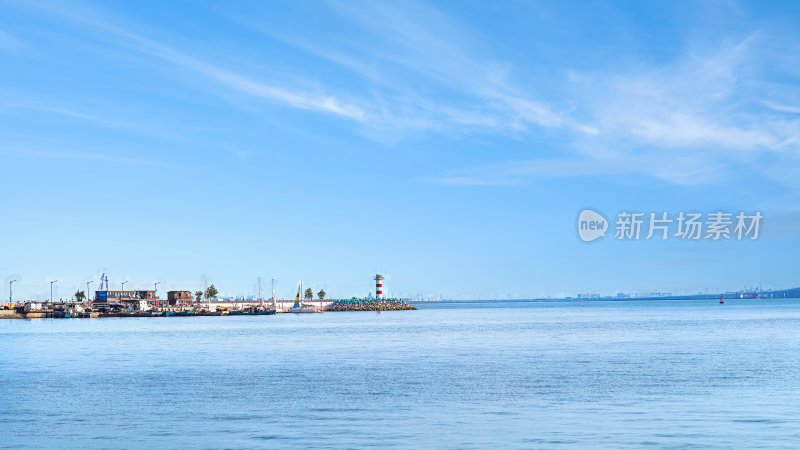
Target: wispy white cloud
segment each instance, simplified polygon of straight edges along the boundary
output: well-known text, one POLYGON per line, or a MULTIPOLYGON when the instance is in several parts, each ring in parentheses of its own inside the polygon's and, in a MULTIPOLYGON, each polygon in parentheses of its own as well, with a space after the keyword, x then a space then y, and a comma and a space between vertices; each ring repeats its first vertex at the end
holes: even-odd
POLYGON ((0 30, 0 50, 4 50, 10 52, 14 52, 18 51, 24 47, 24 45, 22 41, 8 33, 0 30))
POLYGON ((601 85, 605 94, 587 95, 584 101, 599 124, 603 134, 633 139, 644 143, 667 147, 720 146, 724 151, 761 149, 773 146, 781 141, 780 133, 761 117, 745 114, 739 103, 743 70, 754 63, 751 49, 755 36, 750 36, 741 41, 711 54, 700 56, 689 54, 683 59, 657 69, 638 73, 588 75, 586 80, 594 86, 601 85))
POLYGON ((724 178, 729 167, 744 165, 765 176, 774 177, 774 167, 800 158, 800 119, 794 87, 766 77, 762 70, 778 58, 785 68, 788 60, 797 61, 797 46, 788 39, 761 30, 735 40, 721 37, 715 48, 687 46, 683 54, 659 65, 626 66, 600 70, 570 70, 566 68, 544 87, 520 74, 530 61, 505 61, 494 56, 491 42, 464 24, 428 4, 409 1, 401 5, 383 2, 333 2, 326 4, 347 22, 347 36, 324 32, 308 34, 262 22, 260 13, 235 18, 237 22, 356 74, 356 82, 325 78, 314 88, 268 82, 246 73, 228 59, 199 55, 150 36, 156 34, 88 8, 50 4, 43 9, 111 37, 119 45, 183 69, 222 88, 255 99, 348 119, 369 136, 388 143, 421 133, 502 135, 522 139, 545 130, 559 132, 559 156, 546 158, 533 146, 530 159, 443 174, 428 181, 450 184, 496 185, 521 184, 537 177, 642 174, 679 184, 710 182, 724 178), (764 42, 785 42, 781 57, 764 50, 764 42))
POLYGON ((181 57, 169 61, 181 64, 223 84, 227 87, 249 95, 278 102, 295 108, 328 113, 358 121, 364 121, 366 114, 362 108, 352 103, 345 102, 334 96, 328 95, 315 95, 281 88, 257 81, 237 73, 187 58, 181 57))
POLYGON ((772 100, 759 100, 756 108, 750 100, 767 94, 791 97, 794 86, 779 84, 760 75, 758 68, 769 66, 770 56, 764 53, 759 45, 767 37, 762 33, 755 34, 713 51, 687 53, 676 61, 654 68, 631 71, 571 74, 572 83, 564 93, 573 97, 596 128, 575 139, 564 151, 572 159, 553 161, 547 160, 513 161, 501 166, 490 165, 456 174, 446 173, 432 181, 438 182, 459 181, 449 184, 522 184, 542 176, 573 177, 591 175, 643 174, 677 184, 695 184, 715 182, 729 177, 732 166, 746 166, 754 173, 771 178, 783 184, 797 185, 780 167, 794 167, 800 156, 800 110, 772 100))
POLYGON ((118 39, 120 43, 130 49, 150 56, 167 63, 184 68, 195 74, 206 78, 226 88, 254 97, 286 105, 295 108, 327 113, 358 121, 363 119, 364 113, 359 106, 342 100, 332 95, 311 93, 296 89, 281 87, 249 77, 234 70, 201 59, 164 43, 157 41, 117 23, 100 12, 86 5, 78 7, 74 5, 66 6, 49 3, 37 6, 43 10, 79 24, 94 28, 118 39))
POLYGON ((9 155, 13 155, 31 158, 55 160, 68 160, 93 161, 113 163, 119 165, 145 166, 157 168, 174 169, 182 168, 162 161, 120 155, 115 152, 91 152, 68 150, 21 147, 19 148, 7 148, 3 149, 3 153, 9 155))
POLYGON ((6 102, 0 104, 0 111, 5 110, 28 110, 37 111, 59 115, 93 123, 103 126, 117 128, 139 128, 138 124, 132 122, 99 115, 71 108, 49 105, 37 102, 6 102))
POLYGON ((42 114, 56 117, 65 118, 75 123, 87 124, 99 129, 111 130, 123 133, 155 137, 172 141, 188 141, 199 132, 208 130, 207 127, 200 128, 174 122, 162 117, 157 122, 150 118, 128 111, 121 111, 117 109, 109 109, 85 102, 77 102, 73 105, 68 101, 46 101, 39 98, 24 98, 19 94, 18 98, 0 103, 0 115, 12 116, 18 117, 25 113, 34 113, 38 119, 42 114))
POLYGON ((473 186, 522 186, 534 181, 548 180, 556 178, 576 178, 646 174, 669 182, 684 185, 702 184, 719 177, 719 168, 707 171, 694 157, 682 157, 664 160, 653 156, 632 156, 625 158, 609 158, 605 159, 583 158, 537 159, 512 161, 458 170, 452 170, 435 177, 426 178, 422 180, 435 184, 473 186))
POLYGON ((434 8, 421 3, 410 2, 402 5, 364 3, 330 3, 336 10, 367 34, 374 45, 358 42, 339 47, 268 29, 253 19, 238 19, 243 23, 272 37, 276 37, 355 72, 369 82, 368 90, 342 96, 294 87, 281 86, 249 76, 241 71, 193 54, 148 36, 142 28, 110 16, 86 4, 74 4, 68 7, 55 3, 38 4, 33 7, 114 37, 116 42, 132 50, 185 69, 225 88, 248 96, 294 108, 331 114, 358 122, 368 134, 390 141, 402 139, 405 134, 435 131, 450 134, 475 133, 528 133, 533 128, 564 128, 578 133, 595 134, 596 127, 583 123, 535 98, 508 81, 506 62, 496 62, 470 50, 479 43, 462 26, 434 8), (401 79, 409 72, 445 90, 446 95, 423 95, 416 82, 412 85, 401 79), (365 58, 379 60, 382 68, 365 62, 365 58))
POLYGON ((636 117, 626 124, 631 137, 636 138, 646 143, 651 143, 667 147, 686 147, 702 145, 707 146, 720 146, 727 150, 748 150, 773 147, 780 141, 781 137, 768 131, 762 131, 755 127, 743 127, 718 123, 708 120, 702 115, 672 110, 664 110, 659 115, 636 117))
POLYGON ((800 106, 795 106, 782 104, 774 101, 763 100, 761 103, 768 108, 774 111, 783 113, 796 114, 800 114, 800 106))
MULTIPOLYGON (((666 154, 676 149, 692 150, 691 155, 681 155, 686 167, 691 160, 698 164, 718 164, 719 155, 734 151, 767 151, 792 144, 794 139, 776 122, 765 125, 762 117, 747 116, 736 103, 741 97, 740 72, 753 64, 753 43, 759 39, 757 33, 714 51, 687 52, 685 57, 661 67, 633 72, 578 73, 570 83, 565 76, 561 87, 563 102, 578 106, 572 111, 561 111, 534 97, 535 87, 512 81, 514 65, 506 61, 494 61, 487 48, 471 31, 431 6, 413 2, 399 6, 391 4, 367 2, 334 2, 332 7, 369 35, 368 44, 324 39, 313 43, 306 37, 289 35, 246 21, 251 27, 336 63, 381 86, 381 108, 368 111, 365 123, 384 128, 392 127, 411 132, 432 130, 453 133, 501 133, 519 136, 543 128, 560 129, 572 134, 578 145, 565 144, 565 152, 571 157, 632 159, 643 152, 666 154), (395 86, 403 86, 402 77, 408 74, 453 95, 425 96, 395 86), (410 115, 416 120, 403 120, 410 115)), ((662 169, 664 164, 645 165, 653 176, 670 178, 662 169)), ((675 182, 682 182, 684 176, 675 174, 675 182)))
POLYGON ((435 184, 455 186, 476 186, 480 187, 493 186, 518 186, 523 184, 522 180, 510 177, 506 174, 502 173, 488 173, 484 172, 480 174, 470 174, 468 170, 466 174, 460 175, 455 174, 451 175, 442 175, 437 177, 423 178, 422 181, 429 182, 435 184))
POLYGON ((337 36, 318 36, 314 39, 307 35, 278 30, 251 17, 236 16, 236 21, 269 37, 277 39, 336 64, 363 78, 373 89, 372 94, 360 103, 365 106, 364 125, 384 131, 415 133, 422 131, 435 131, 447 133, 499 133, 516 134, 542 128, 567 129, 578 133, 595 134, 597 129, 591 124, 585 124, 532 95, 530 91, 510 81, 507 73, 511 70, 508 62, 493 60, 490 51, 464 26, 432 6, 412 1, 401 4, 366 2, 333 2, 327 3, 351 24, 351 29, 364 39, 343 39, 337 36))

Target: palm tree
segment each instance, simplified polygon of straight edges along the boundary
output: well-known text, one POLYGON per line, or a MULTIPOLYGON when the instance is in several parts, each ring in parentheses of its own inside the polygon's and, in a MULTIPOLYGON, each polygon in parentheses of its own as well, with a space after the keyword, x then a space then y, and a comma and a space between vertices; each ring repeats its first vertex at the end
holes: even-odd
POLYGON ((320 301, 322 301, 324 300, 326 296, 326 292, 323 290, 325 289, 321 289, 317 294, 320 301))

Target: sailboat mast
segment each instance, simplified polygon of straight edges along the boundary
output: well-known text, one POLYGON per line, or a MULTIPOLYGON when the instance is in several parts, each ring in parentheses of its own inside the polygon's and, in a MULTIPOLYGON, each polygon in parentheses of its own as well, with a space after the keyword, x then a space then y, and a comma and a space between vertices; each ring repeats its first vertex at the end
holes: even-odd
POLYGON ((276 306, 275 290, 274 285, 274 278, 272 278, 271 281, 271 293, 272 307, 275 308, 276 306))

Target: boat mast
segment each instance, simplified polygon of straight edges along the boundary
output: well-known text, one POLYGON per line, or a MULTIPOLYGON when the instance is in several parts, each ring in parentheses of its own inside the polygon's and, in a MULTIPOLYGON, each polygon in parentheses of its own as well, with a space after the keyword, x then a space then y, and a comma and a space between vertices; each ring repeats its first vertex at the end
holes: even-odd
POLYGON ((263 306, 262 294, 261 285, 261 277, 258 277, 258 299, 260 306, 263 306))
POLYGON ((274 278, 272 278, 271 281, 271 291, 272 297, 271 295, 272 305, 273 309, 276 309, 275 288, 274 290, 274 278))

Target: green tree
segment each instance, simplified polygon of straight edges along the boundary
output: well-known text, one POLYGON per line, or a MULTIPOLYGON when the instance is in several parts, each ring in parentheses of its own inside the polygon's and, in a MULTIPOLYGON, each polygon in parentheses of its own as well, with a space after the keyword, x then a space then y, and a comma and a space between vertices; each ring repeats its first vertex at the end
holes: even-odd
POLYGON ((304 297, 306 300, 310 300, 313 299, 314 294, 312 289, 311 288, 307 288, 304 293, 304 297))
POLYGON ((317 293, 318 297, 321 301, 325 299, 326 295, 326 292, 323 290, 325 289, 322 289, 317 293))
POLYGON ((196 291, 195 294, 196 302, 200 303, 202 301, 203 293, 202 291, 196 291))
POLYGON ((84 291, 80 290, 78 290, 74 295, 76 301, 79 302, 83 302, 86 297, 86 295, 84 291))
POLYGON ((218 291, 216 287, 212 284, 207 288, 206 293, 206 298, 208 299, 212 298, 216 298, 219 292, 218 291))

